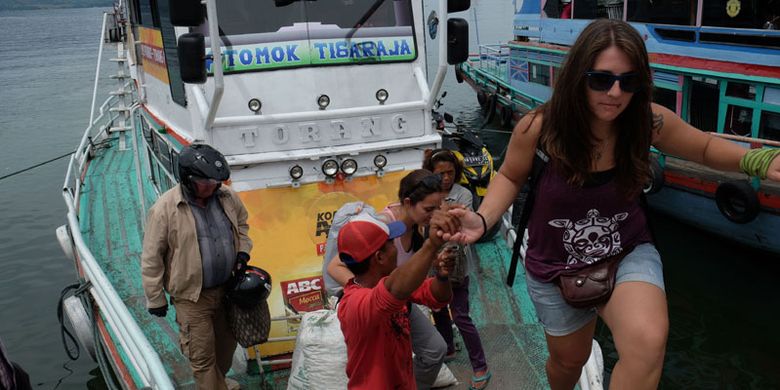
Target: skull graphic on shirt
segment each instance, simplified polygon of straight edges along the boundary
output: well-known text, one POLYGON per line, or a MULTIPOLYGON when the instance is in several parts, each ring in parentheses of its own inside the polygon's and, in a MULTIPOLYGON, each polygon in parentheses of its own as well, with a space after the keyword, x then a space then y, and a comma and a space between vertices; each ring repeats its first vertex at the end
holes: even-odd
POLYGON ((591 264, 603 258, 614 255, 622 251, 620 236, 618 231, 619 223, 628 217, 628 212, 619 213, 610 218, 601 216, 597 209, 592 209, 587 212, 586 218, 575 221, 567 219, 555 219, 548 222, 551 226, 564 229, 563 238, 563 246, 568 254, 567 261, 568 265, 583 263, 591 264))

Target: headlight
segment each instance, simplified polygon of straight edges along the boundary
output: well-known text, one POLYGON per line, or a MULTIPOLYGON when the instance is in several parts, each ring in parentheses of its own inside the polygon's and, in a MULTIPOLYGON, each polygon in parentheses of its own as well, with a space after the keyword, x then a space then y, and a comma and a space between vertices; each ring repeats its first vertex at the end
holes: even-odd
POLYGON ((387 164, 387 158, 383 155, 378 155, 376 156, 375 156, 373 161, 375 166, 380 169, 383 169, 387 164))
POLYGON ((389 97, 389 93, 384 89, 380 89, 376 92, 375 96, 377 100, 378 100, 380 104, 384 104, 385 102, 389 97))
POLYGON ((317 101, 318 107, 322 110, 326 109, 330 102, 330 98, 326 95, 323 94, 318 97, 317 101))
POLYGON ((322 165, 322 172, 328 177, 334 177, 338 172, 339 167, 338 162, 332 159, 330 159, 325 161, 322 165))
POLYGON ((256 113, 258 113, 262 107, 262 104, 260 100, 256 98, 254 98, 248 101, 248 108, 252 111, 256 113))
POLYGON ((296 165, 291 168, 290 167, 289 173, 292 179, 297 180, 301 178, 303 174, 303 169, 300 165, 296 165))
POLYGON ((344 160, 341 164, 341 170, 344 174, 349 175, 351 175, 355 173, 358 167, 358 166, 357 162, 353 159, 346 159, 348 160, 344 160))

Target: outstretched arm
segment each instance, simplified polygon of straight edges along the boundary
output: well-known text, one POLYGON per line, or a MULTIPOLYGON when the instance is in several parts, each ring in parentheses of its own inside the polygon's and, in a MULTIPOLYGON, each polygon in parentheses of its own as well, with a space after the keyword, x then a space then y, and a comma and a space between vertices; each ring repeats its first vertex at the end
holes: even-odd
POLYGON ((461 231, 452 236, 444 235, 445 239, 458 241, 462 243, 472 243, 477 241, 485 231, 484 227, 489 228, 499 221, 502 215, 509 207, 526 181, 531 170, 534 156, 541 129, 542 119, 541 114, 526 114, 516 125, 507 148, 505 160, 496 176, 490 182, 487 193, 480 206, 478 212, 485 220, 484 226, 479 215, 471 211, 460 209, 454 209, 449 212, 458 217, 461 223, 461 231))
MULTIPOLYGON (((446 212, 447 206, 445 205, 442 210, 435 211, 431 219, 429 237, 420 249, 414 253, 409 261, 395 269, 384 281, 386 289, 396 298, 400 300, 406 300, 422 283, 425 279, 433 261, 437 256, 438 250, 444 242, 440 237, 439 231, 453 233, 459 229, 458 222, 456 218, 446 212)), ((446 291, 437 290, 434 296, 442 302, 449 300, 451 293, 448 281, 446 291)))
POLYGON ((694 127, 684 121, 672 111, 665 107, 654 103, 652 107, 654 119, 653 136, 653 145, 665 153, 683 158, 687 160, 703 164, 711 168, 723 171, 739 171, 739 162, 748 150, 728 140, 717 137, 694 127))

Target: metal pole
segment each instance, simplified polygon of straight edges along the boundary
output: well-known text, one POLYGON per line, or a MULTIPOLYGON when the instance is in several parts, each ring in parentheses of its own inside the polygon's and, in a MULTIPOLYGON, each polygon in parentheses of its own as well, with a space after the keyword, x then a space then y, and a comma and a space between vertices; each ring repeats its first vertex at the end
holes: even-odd
POLYGON ((214 122, 215 116, 223 95, 224 89, 223 70, 218 21, 217 18, 217 10, 215 0, 206 0, 207 12, 211 49, 212 49, 214 76, 214 92, 210 104, 209 111, 206 117, 205 129, 210 130, 214 122))
POLYGON ((92 125, 94 116, 96 96, 97 92, 102 56, 103 48, 105 40, 105 33, 108 13, 103 13, 103 19, 99 51, 96 68, 94 85, 93 90, 93 94, 91 106, 90 117, 88 127, 92 125))

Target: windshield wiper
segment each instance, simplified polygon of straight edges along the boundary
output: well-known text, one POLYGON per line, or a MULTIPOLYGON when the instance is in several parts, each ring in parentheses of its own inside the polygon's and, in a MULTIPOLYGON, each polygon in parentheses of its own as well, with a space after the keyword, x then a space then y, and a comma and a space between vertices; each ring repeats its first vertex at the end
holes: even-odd
POLYGON ((377 0, 364 14, 355 24, 350 31, 346 36, 347 41, 351 40, 359 28, 361 28, 366 21, 370 18, 385 1, 386 0, 377 0))

